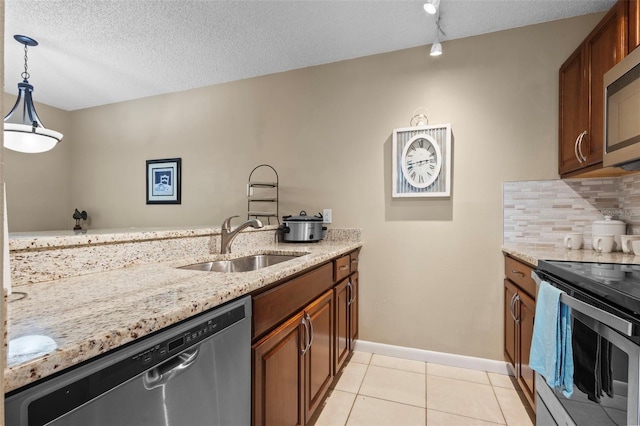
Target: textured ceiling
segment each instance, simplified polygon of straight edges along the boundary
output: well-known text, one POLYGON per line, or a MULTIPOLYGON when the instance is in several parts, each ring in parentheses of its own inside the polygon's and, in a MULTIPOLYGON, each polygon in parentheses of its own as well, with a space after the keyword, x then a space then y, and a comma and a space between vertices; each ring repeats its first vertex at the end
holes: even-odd
MULTIPOLYGON (((236 1, 173 0, 5 0, 5 91, 15 94, 23 64, 22 46, 13 39, 13 34, 24 34, 34 38, 41 44, 29 50, 30 81, 35 87, 34 100, 68 110, 72 110, 183 90, 433 43, 436 33, 435 20, 422 9, 424 1, 404 0, 338 0, 236 1)), ((616 0, 441 0, 441 27, 449 40, 606 10, 614 4, 616 0)))

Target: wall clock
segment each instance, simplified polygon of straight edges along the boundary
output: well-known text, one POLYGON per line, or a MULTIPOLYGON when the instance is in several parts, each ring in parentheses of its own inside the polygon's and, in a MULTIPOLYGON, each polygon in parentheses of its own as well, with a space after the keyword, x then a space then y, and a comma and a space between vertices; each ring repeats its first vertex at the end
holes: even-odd
POLYGON ((410 197, 449 197, 451 192, 451 124, 440 125, 423 126, 395 129, 393 133, 392 182, 393 189, 392 194, 393 198, 410 197))

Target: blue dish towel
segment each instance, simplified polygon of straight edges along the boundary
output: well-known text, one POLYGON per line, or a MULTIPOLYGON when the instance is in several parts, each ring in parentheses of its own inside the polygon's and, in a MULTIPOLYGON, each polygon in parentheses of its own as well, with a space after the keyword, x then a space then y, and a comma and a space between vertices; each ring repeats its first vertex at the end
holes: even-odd
POLYGON ((550 387, 556 389, 561 390, 566 397, 570 397, 573 392, 573 378, 574 370, 571 331, 571 315, 570 307, 560 303, 560 297, 563 292, 542 280, 537 296, 535 318, 532 343, 530 354, 530 367, 543 376, 550 387))

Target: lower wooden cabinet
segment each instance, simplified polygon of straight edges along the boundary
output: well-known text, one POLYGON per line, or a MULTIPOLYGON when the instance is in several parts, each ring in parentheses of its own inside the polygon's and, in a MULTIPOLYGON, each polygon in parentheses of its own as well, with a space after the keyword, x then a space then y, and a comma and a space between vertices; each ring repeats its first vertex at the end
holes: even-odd
POLYGON ((275 286, 253 295, 252 398, 252 424, 282 426, 305 425, 313 421, 333 381, 353 350, 358 334, 358 306, 359 276, 357 272, 359 249, 275 286))
POLYGON ((252 354, 254 383, 253 384, 253 425, 303 425, 303 391, 302 387, 304 374, 303 368, 304 361, 300 354, 303 343, 303 336, 304 330, 300 324, 305 312, 300 312, 267 336, 253 347, 252 354))
POLYGON ((535 299, 531 296, 535 296, 535 283, 530 277, 532 267, 508 257, 505 262, 507 277, 504 281, 504 356, 526 398, 532 407, 535 408, 535 397, 534 372, 529 365, 529 357, 531 346, 535 313, 535 299))
POLYGON ((328 390, 334 375, 333 357, 334 349, 334 299, 333 290, 329 290, 298 313, 254 345, 252 351, 254 373, 253 400, 254 425, 304 425, 319 405, 328 390))
POLYGON ((338 284, 334 288, 336 303, 336 353, 335 360, 336 370, 339 370, 347 359, 349 355, 353 350, 358 334, 358 305, 357 301, 358 293, 358 273, 356 272, 349 277, 338 284))
POLYGON ((329 290, 322 296, 305 309, 308 321, 310 338, 307 351, 303 354, 304 362, 304 396, 305 424, 321 403, 331 383, 335 373, 334 364, 334 331, 335 303, 333 291, 329 290))

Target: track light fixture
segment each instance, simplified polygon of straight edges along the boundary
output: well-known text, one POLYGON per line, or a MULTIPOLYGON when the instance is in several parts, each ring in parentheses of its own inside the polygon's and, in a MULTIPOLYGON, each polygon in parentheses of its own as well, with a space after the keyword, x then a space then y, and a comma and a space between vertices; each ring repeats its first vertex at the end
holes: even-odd
POLYGON ((439 8, 440 0, 427 0, 427 1, 424 5, 424 10, 429 14, 434 15, 437 13, 439 8))
POLYGON ((440 42, 438 41, 432 45, 430 52, 430 56, 438 56, 442 55, 442 46, 440 42))
MULTIPOLYGON (((442 30, 440 26, 440 14, 438 14, 435 21, 437 30, 436 39, 435 43, 433 43, 430 52, 430 56, 438 56, 442 55, 443 51, 441 41, 441 35, 445 37, 447 36, 442 30)), ((439 5, 439 0, 432 0, 437 1, 439 5)), ((426 9, 426 4, 425 7, 426 9)))

